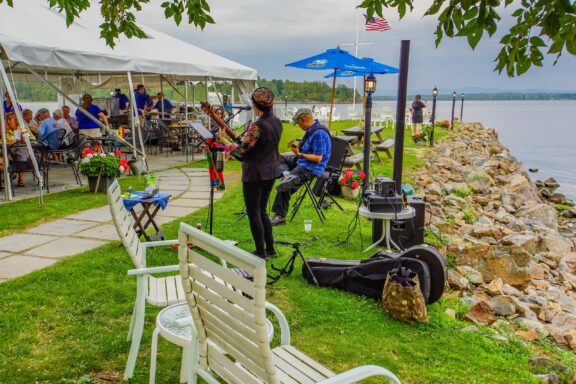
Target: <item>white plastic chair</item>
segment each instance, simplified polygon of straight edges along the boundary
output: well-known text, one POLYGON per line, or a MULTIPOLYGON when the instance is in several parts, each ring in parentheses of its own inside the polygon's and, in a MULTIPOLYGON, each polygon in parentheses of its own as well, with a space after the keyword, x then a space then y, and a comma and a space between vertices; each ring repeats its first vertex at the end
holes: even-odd
POLYGON ((266 261, 181 222, 179 234, 180 246, 179 251, 180 271, 187 300, 194 321, 198 346, 193 364, 189 367, 193 383, 197 374, 211 384, 219 384, 221 380, 230 383, 255 384, 302 383, 342 384, 355 382, 371 376, 383 376, 393 383, 400 383, 395 375, 386 369, 378 366, 362 366, 337 375, 289 344, 289 340, 283 339, 279 347, 272 349, 266 336, 266 261), (244 278, 223 267, 214 257, 241 268, 253 276, 253 281, 244 278), (186 246, 190 242, 204 252, 198 252, 186 246))
POLYGON ((108 200, 113 220, 119 236, 127 252, 134 263, 135 269, 128 271, 128 275, 137 277, 137 287, 136 298, 127 339, 132 341, 124 375, 124 380, 130 379, 133 375, 144 326, 146 301, 153 306, 162 307, 186 301, 181 281, 178 275, 161 277, 156 277, 152 275, 169 272, 175 272, 179 270, 178 265, 151 267, 147 267, 146 256, 147 248, 167 245, 178 244, 178 240, 170 240, 150 242, 141 242, 133 226, 133 221, 130 213, 124 208, 119 183, 115 180, 108 190, 108 200))

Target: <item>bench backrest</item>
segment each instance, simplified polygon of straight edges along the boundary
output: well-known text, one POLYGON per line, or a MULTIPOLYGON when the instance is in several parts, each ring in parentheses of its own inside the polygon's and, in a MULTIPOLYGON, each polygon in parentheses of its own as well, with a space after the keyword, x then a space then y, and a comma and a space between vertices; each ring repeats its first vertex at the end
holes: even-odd
POLYGON ((202 369, 210 369, 227 382, 248 384, 275 383, 279 382, 273 362, 271 349, 267 338, 265 308, 266 261, 181 222, 179 233, 179 250, 180 270, 183 286, 198 335, 200 363, 202 369), (244 270, 253 276, 253 281, 244 278, 223 266, 222 261, 244 270))
POLYGON ((136 268, 146 268, 146 263, 143 248, 134 227, 133 219, 124 206, 122 199, 121 190, 117 180, 116 179, 108 189, 107 194, 111 214, 118 234, 126 250, 133 262, 136 268))

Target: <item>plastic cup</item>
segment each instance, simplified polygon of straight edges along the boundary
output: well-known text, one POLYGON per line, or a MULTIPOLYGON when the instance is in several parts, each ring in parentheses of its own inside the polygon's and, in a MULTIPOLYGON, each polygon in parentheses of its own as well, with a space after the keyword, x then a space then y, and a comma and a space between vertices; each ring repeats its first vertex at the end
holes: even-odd
POLYGON ((312 220, 304 220, 304 231, 307 232, 311 232, 312 228, 312 220))

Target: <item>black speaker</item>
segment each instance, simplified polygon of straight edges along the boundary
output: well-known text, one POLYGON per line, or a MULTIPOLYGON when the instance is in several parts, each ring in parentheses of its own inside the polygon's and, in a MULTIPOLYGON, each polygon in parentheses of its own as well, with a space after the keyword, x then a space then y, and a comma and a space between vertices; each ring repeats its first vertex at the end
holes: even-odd
MULTIPOLYGON (((424 243, 425 202, 422 199, 414 197, 408 197, 408 204, 415 209, 415 218, 404 220, 393 220, 390 227, 391 233, 391 240, 399 246, 405 249, 415 245, 419 245, 424 243)), ((383 228, 382 220, 372 220, 372 241, 375 242, 382 236, 383 228)), ((386 246, 386 241, 385 239, 378 245, 386 246)))

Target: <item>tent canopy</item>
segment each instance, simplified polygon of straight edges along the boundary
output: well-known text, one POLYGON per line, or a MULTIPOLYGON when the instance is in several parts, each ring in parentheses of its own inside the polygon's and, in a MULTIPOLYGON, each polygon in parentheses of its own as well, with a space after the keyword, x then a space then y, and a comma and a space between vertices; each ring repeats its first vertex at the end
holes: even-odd
POLYGON ((106 46, 105 40, 100 38, 99 18, 77 18, 69 28, 66 27, 65 16, 47 7, 45 1, 29 0, 15 2, 14 9, 5 5, 0 6, 0 55, 6 68, 9 60, 12 64, 12 72, 16 74, 24 74, 29 72, 23 66, 13 63, 24 62, 39 72, 47 76, 53 75, 60 76, 105 75, 109 80, 111 75, 120 75, 125 76, 128 71, 138 74, 143 73, 168 75, 173 80, 203 80, 209 77, 214 80, 241 80, 252 82, 257 81, 257 72, 253 69, 182 41, 148 27, 141 26, 148 38, 144 39, 120 37, 114 49, 106 46))

